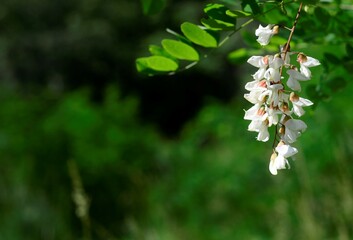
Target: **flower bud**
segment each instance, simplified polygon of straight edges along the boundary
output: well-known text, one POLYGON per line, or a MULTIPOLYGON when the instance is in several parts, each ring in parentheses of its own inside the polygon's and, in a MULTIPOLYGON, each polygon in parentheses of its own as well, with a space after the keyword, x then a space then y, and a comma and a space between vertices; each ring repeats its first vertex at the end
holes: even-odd
POLYGON ((278 34, 279 30, 279 26, 277 25, 276 25, 272 28, 272 32, 275 36, 275 34, 278 34))
POLYGON ((275 160, 277 156, 277 154, 274 150, 273 153, 271 155, 270 160, 271 162, 275 160))
POLYGON ((299 101, 299 95, 295 94, 297 93, 292 92, 291 91, 290 96, 289 98, 291 102, 295 102, 299 101))
POLYGON ((278 144, 277 147, 279 147, 283 145, 285 145, 285 143, 282 139, 278 144))
POLYGON ((269 121, 267 117, 264 121, 264 123, 267 127, 269 125, 269 121))
POLYGON ((281 55, 278 53, 274 55, 274 58, 281 58, 281 55))
POLYGON ((307 56, 305 54, 301 53, 300 52, 297 56, 297 62, 302 63, 306 62, 307 60, 307 56))
POLYGON ((282 121, 282 124, 285 124, 289 119, 290 121, 291 117, 287 115, 286 115, 282 121))
POLYGON ((284 102, 283 102, 280 108, 282 112, 287 112, 289 109, 288 103, 284 102))

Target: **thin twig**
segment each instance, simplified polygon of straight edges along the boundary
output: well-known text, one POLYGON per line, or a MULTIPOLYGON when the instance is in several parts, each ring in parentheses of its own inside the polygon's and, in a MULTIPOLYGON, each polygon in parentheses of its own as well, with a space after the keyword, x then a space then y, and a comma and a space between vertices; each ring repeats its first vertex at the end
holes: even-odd
MULTIPOLYGON (((296 28, 296 26, 300 17, 301 10, 303 5, 303 3, 301 2, 297 12, 297 14, 294 21, 293 25, 291 29, 290 34, 286 43, 284 47, 284 58, 283 56, 284 64, 286 59, 287 53, 288 53, 290 49, 290 45, 294 32, 296 28)), ((275 136, 273 144, 273 149, 274 149, 275 144, 279 142, 277 138, 278 134, 279 134, 278 131, 277 125, 276 124, 275 132, 275 136)), ((282 76, 283 69, 283 65, 280 70, 280 76, 282 76)), ((287 114, 283 112, 282 116, 287 114)))
POLYGON ((89 207, 90 203, 86 193, 85 193, 82 182, 79 172, 78 168, 74 160, 69 160, 68 163, 68 170, 72 183, 72 197, 74 204, 75 202, 76 210, 76 214, 80 221, 81 221, 83 234, 83 239, 86 240, 91 240, 91 222, 89 214, 89 207))

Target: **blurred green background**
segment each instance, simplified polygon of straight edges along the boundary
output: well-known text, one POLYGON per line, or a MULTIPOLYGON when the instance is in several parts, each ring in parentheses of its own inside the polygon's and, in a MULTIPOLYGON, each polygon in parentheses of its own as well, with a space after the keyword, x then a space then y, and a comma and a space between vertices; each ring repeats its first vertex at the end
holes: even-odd
MULTIPOLYGON (((255 142, 255 134, 247 132, 248 121, 243 120, 244 109, 251 107, 242 97, 244 83, 250 79, 254 69, 245 65, 232 65, 227 61, 226 53, 244 44, 239 36, 191 70, 172 76, 145 77, 136 73, 134 62, 136 57, 146 54, 148 44, 157 43, 166 35, 165 28, 178 29, 182 21, 198 22, 202 15, 203 2, 197 1, 169 1, 164 10, 155 15, 144 15, 140 2, 125 0, 74 0, 70 1, 4 0, 0 4, 0 239, 8 240, 31 239, 86 239, 159 240, 194 239, 206 240, 233 239, 353 239, 353 174, 352 170, 353 150, 353 113, 350 106, 353 86, 349 84, 307 111, 303 119, 309 128, 295 145, 300 150, 290 170, 282 171, 275 178, 267 171, 272 143, 255 142)), ((319 48, 310 48, 311 52, 321 58, 319 48)), ((325 74, 319 68, 315 75, 325 74)))

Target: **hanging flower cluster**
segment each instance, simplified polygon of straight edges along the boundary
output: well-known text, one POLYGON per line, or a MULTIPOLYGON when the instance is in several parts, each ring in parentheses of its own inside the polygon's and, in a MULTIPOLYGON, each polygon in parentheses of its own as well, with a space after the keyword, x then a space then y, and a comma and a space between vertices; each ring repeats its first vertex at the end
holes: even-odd
MULTIPOLYGON (((281 52, 275 55, 259 56, 253 56, 248 59, 248 63, 259 69, 252 75, 253 81, 247 83, 244 88, 250 92, 244 95, 244 98, 254 105, 249 109, 245 113, 244 119, 251 121, 248 127, 249 131, 258 132, 256 140, 265 142, 269 140, 270 136, 268 128, 274 125, 276 129, 275 139, 273 146, 273 152, 270 159, 269 169, 272 175, 277 175, 277 170, 291 167, 287 159, 299 152, 296 148, 291 146, 308 126, 301 120, 294 117, 301 117, 305 112, 303 107, 309 106, 313 104, 310 100, 300 97, 299 93, 301 90, 300 82, 310 80, 311 76, 311 72, 309 68, 320 65, 319 61, 302 53, 298 53, 290 52, 288 48, 281 47, 281 52), (299 64, 299 69, 290 63, 290 55, 297 54, 297 61, 299 64), (285 69, 288 76, 282 76, 285 69)), ((272 24, 265 27, 259 26, 255 33, 258 38, 257 41, 262 45, 267 45, 273 35, 278 33, 278 26, 272 24)))

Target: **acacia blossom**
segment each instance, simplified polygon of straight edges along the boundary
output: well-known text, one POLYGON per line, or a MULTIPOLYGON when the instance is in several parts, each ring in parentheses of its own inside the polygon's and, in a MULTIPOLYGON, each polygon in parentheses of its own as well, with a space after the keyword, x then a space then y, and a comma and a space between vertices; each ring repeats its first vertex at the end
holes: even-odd
MULTIPOLYGON (((288 51, 283 52, 283 45, 280 52, 274 55, 258 56, 253 56, 249 58, 247 62, 258 69, 252 76, 253 80, 245 84, 245 89, 250 92, 244 94, 244 98, 254 105, 245 111, 244 119, 251 121, 248 127, 248 131, 257 132, 256 140, 266 142, 270 139, 269 127, 276 126, 276 134, 273 152, 270 159, 269 168, 271 174, 276 175, 278 170, 290 167, 288 159, 298 152, 296 148, 291 146, 301 135, 306 130, 307 126, 302 120, 293 118, 296 116, 301 117, 305 112, 303 108, 314 104, 308 99, 299 96, 298 94, 301 90, 301 82, 309 81, 312 75, 309 68, 320 65, 319 61, 302 53, 297 54, 297 61, 300 66, 295 66, 290 63, 290 56, 296 53, 288 51), (287 72, 287 77, 282 74, 287 72), (287 68, 286 72, 283 68, 287 68)), ((265 27, 259 26, 255 33, 258 38, 257 41, 262 45, 267 45, 271 37, 278 32, 278 26, 271 24, 265 27)))
POLYGON ((258 37, 257 40, 262 46, 268 45, 270 41, 270 40, 273 35, 278 33, 278 26, 273 24, 270 24, 265 27, 264 27, 261 25, 256 29, 255 34, 258 37))

